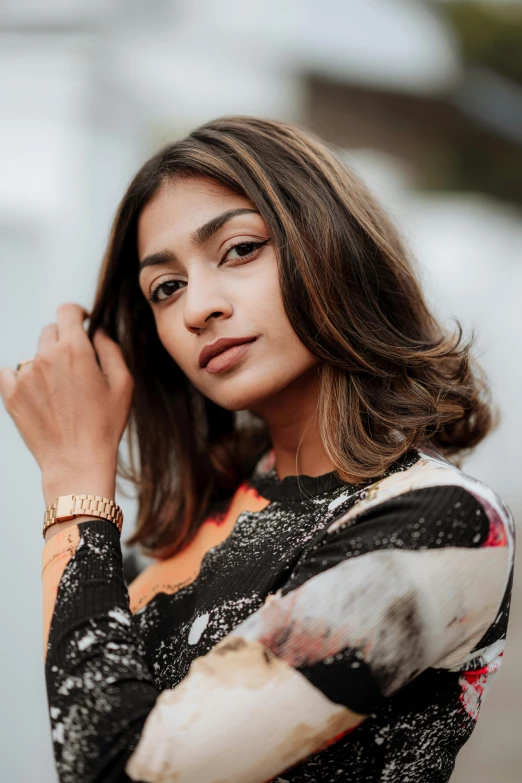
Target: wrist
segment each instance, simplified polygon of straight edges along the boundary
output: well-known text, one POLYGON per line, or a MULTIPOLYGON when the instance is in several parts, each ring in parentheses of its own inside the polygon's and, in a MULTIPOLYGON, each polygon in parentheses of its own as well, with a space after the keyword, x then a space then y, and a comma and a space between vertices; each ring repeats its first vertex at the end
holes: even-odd
POLYGON ((115 499, 116 471, 115 467, 103 472, 98 471, 94 472, 60 473, 42 475, 42 488, 46 507, 52 504, 60 495, 79 494, 86 494, 97 495, 111 499, 115 499))

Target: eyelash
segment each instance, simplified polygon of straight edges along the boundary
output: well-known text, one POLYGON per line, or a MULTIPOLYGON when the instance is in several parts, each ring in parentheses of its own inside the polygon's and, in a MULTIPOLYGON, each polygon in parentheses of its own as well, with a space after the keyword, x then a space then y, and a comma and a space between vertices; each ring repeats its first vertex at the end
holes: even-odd
MULTIPOLYGON (((248 260, 252 255, 268 243, 270 239, 258 242, 240 242, 228 248, 218 266, 221 266, 225 261, 228 254, 233 250, 242 247, 253 247, 252 251, 239 259, 233 259, 237 262, 240 262, 235 265, 240 265, 244 260, 248 260)), ((175 283, 180 283, 183 281, 173 280, 163 280, 152 289, 148 298, 151 303, 162 305, 169 301, 180 289, 178 288, 169 295, 162 299, 158 299, 158 291, 164 286, 175 283)))

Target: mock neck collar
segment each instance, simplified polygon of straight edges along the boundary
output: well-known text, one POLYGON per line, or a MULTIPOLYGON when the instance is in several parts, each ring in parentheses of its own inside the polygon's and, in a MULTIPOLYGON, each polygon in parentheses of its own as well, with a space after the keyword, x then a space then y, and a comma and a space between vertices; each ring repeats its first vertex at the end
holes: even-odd
POLYGON ((268 451, 258 462, 248 482, 266 499, 272 501, 301 501, 314 498, 331 493, 341 487, 351 494, 393 473, 407 469, 419 459, 419 454, 417 450, 413 449, 403 455, 382 474, 357 483, 348 483, 341 480, 334 471, 314 477, 303 474, 299 475, 291 475, 281 479, 277 474, 275 466, 275 456, 273 450, 268 451))

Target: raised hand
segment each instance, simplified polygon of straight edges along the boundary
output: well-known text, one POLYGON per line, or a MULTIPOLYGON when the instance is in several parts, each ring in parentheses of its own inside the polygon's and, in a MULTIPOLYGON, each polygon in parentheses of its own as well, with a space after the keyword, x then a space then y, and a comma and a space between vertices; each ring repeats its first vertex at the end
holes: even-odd
POLYGON ((17 372, 9 368, 0 369, 0 394, 24 441, 34 456, 42 471, 42 481, 47 503, 53 502, 57 494, 78 492, 101 494, 101 490, 109 491, 115 481, 118 446, 127 423, 133 390, 133 380, 123 358, 120 347, 101 330, 96 331, 92 344, 82 324, 89 315, 79 304, 67 303, 58 308, 57 321, 42 329, 35 358, 17 372))

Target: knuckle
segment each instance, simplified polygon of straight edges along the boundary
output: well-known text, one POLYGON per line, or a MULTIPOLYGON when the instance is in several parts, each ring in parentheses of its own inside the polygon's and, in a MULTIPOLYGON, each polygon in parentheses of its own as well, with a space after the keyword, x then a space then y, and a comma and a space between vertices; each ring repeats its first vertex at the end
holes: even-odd
POLYGON ((126 400, 133 398, 134 388, 134 383, 127 380, 121 385, 121 393, 126 400))
POLYGON ((70 317, 74 314, 79 314, 83 312, 83 308, 79 304, 72 302, 66 302, 59 305, 57 309, 58 319, 70 317))
POLYGON ((80 337, 72 336, 62 342, 63 357, 70 362, 87 359, 89 355, 89 343, 80 337))
POLYGON ((52 362, 54 357, 53 353, 50 349, 40 351, 34 356, 33 363, 33 368, 38 371, 39 370, 49 366, 52 362))
POLYGON ((6 390, 3 395, 3 399, 5 407, 9 412, 15 399, 17 394, 17 390, 19 381, 17 381, 13 388, 8 391, 6 390))
POLYGON ((75 354, 84 355, 89 355, 91 351, 91 346, 89 341, 84 332, 73 336, 70 341, 73 350, 75 354))
POLYGON ((126 386, 132 386, 134 383, 134 379, 132 375, 126 366, 127 365, 121 365, 118 372, 118 377, 121 383, 126 386))
POLYGON ((16 410, 16 405, 17 399, 15 391, 10 393, 6 394, 4 398, 4 406, 7 412, 11 415, 15 414, 16 410))
POLYGON ((25 367, 24 372, 20 372, 17 377, 14 387, 7 396, 6 401, 14 408, 21 396, 25 394, 28 388, 31 384, 31 379, 32 373, 28 367, 25 367))
POLYGON ((74 341, 70 339, 65 339, 60 342, 60 357, 69 360, 76 356, 77 350, 74 341))

